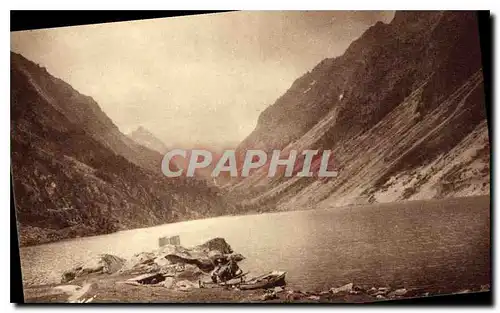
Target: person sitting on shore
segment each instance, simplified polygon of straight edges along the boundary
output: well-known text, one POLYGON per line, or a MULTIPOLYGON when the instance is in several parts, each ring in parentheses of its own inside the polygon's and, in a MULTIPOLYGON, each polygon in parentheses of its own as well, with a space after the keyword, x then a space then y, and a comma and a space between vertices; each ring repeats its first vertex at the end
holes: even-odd
POLYGON ((212 273, 212 280, 214 283, 227 281, 235 277, 243 272, 238 266, 236 261, 233 257, 229 257, 227 262, 218 264, 212 273))

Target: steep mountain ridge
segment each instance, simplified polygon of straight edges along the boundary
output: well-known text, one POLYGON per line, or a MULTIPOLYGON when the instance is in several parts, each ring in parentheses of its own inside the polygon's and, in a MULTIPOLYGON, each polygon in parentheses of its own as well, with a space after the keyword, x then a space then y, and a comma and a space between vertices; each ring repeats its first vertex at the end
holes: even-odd
POLYGON ((471 12, 397 12, 390 24, 378 22, 367 30, 362 36, 353 42, 342 56, 323 60, 312 70, 295 81, 287 92, 261 114, 255 131, 241 143, 240 149, 261 148, 266 150, 283 148, 287 144, 303 135, 335 106, 339 106, 339 121, 325 137, 326 141, 340 141, 344 137, 353 136, 373 126, 405 98, 425 79, 434 72, 452 76, 451 82, 437 75, 429 85, 428 97, 436 97, 434 88, 443 87, 447 84, 452 88, 469 77, 481 65, 479 42, 475 14, 471 12))
POLYGON ((146 150, 134 142, 124 157, 115 150, 124 151, 131 139, 120 142, 113 141, 125 138, 111 121, 89 97, 80 95, 67 84, 53 77, 43 69, 19 55, 11 53, 11 157, 17 221, 22 246, 69 238, 101 234, 123 229, 151 226, 163 223, 223 214, 228 207, 218 195, 218 190, 209 187, 203 182, 183 177, 168 179, 162 176, 159 167, 149 171, 149 166, 141 153, 146 150), (100 139, 99 132, 104 133, 100 139))
POLYGON ((239 146, 240 152, 250 148, 277 149, 332 149, 340 173, 338 177, 325 179, 268 177, 263 169, 240 181, 234 181, 228 189, 233 197, 246 199, 241 206, 246 210, 288 210, 309 207, 340 205, 485 194, 489 193, 489 146, 484 105, 484 97, 479 40, 475 12, 398 12, 389 24, 378 22, 352 43, 342 56, 322 61, 310 72, 297 79, 287 92, 261 114, 256 129, 239 146), (444 160, 455 164, 453 169, 446 166, 444 160), (389 197, 386 191, 402 191, 389 197), (440 191, 431 192, 434 187, 440 191))
POLYGON ((163 154, 168 150, 167 146, 159 139, 147 129, 141 126, 135 130, 128 134, 128 137, 135 141, 137 143, 145 147, 163 154))
POLYGON ((106 114, 101 109, 95 100, 91 97, 81 94, 70 85, 60 79, 49 74, 45 68, 39 66, 19 55, 15 53, 11 53, 12 64, 27 77, 31 85, 35 86, 40 97, 43 97, 56 110, 67 118, 70 123, 77 124, 89 135, 117 154, 123 155, 132 162, 151 171, 157 171, 160 167, 162 157, 159 153, 138 144, 120 132, 118 128, 106 114))

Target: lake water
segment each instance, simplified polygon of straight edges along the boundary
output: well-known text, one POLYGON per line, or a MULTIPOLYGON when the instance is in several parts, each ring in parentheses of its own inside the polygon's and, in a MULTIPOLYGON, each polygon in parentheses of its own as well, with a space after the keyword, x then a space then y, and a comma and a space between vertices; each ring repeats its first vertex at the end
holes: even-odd
POLYGON ((273 270, 287 270, 287 283, 292 287, 310 290, 321 290, 351 282, 362 285, 382 286, 386 285, 410 288, 430 288, 438 290, 463 289, 490 283, 490 200, 487 196, 433 201, 420 201, 364 206, 225 217, 185 222, 120 232, 108 235, 83 238, 36 246, 22 248, 21 253, 24 284, 28 285, 59 282, 62 272, 77 263, 99 253, 108 253, 127 258, 138 252, 152 250, 158 247, 158 238, 167 235, 180 235, 182 245, 189 246, 200 244, 214 237, 224 237, 235 251, 243 254, 246 258, 240 266, 251 275, 258 275, 273 270))

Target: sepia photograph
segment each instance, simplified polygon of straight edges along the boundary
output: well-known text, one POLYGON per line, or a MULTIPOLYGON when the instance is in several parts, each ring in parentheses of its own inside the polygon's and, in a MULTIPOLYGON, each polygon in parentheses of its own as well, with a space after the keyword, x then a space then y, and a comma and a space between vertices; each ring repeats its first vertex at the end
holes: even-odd
POLYGON ((22 289, 26 303, 383 303, 440 296, 489 293, 491 289, 490 198, 490 124, 484 42, 487 38, 479 27, 481 15, 476 11, 228 11, 10 31, 10 161, 16 228, 10 231, 18 238, 22 289))

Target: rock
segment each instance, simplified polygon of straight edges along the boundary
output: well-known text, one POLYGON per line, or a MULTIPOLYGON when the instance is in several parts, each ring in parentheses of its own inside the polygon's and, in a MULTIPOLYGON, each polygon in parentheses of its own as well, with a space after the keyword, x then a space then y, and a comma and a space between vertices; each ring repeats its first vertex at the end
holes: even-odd
POLYGON ((260 299, 260 300, 265 301, 269 300, 276 299, 278 298, 276 293, 274 292, 267 292, 261 296, 260 299))
POLYGON ((327 295, 331 293, 328 291, 323 291, 318 294, 323 295, 327 295))
POLYGON ((214 238, 210 240, 199 246, 195 247, 195 249, 199 249, 209 251, 217 251, 223 254, 229 254, 233 253, 233 251, 229 244, 222 238, 214 238))
POLYGON ((96 297, 97 295, 92 296, 94 297, 89 298, 86 300, 84 300, 84 303, 88 303, 93 301, 96 297))
POLYGON ((64 293, 68 294, 72 294, 79 290, 81 287, 77 285, 60 285, 62 286, 57 286, 53 288, 55 290, 64 293))
POLYGON ((428 297, 429 296, 429 292, 425 292, 425 293, 421 295, 424 297, 428 297))
POLYGON ((108 254, 101 254, 84 265, 83 269, 91 272, 100 272, 110 274, 119 271, 124 264, 125 263, 125 259, 119 257, 114 255, 108 254))
POLYGON ((284 288, 278 286, 274 288, 274 292, 277 293, 283 292, 284 290, 284 288))
POLYGON ((85 300, 85 303, 88 303, 94 301, 94 300, 97 296, 98 295, 94 295, 94 296, 91 297, 93 298, 87 298, 89 299, 85 300))
POLYGON ((379 291, 378 290, 378 289, 374 287, 372 287, 366 291, 368 292, 366 293, 370 294, 374 294, 379 291))
POLYGON ((178 281, 175 285, 176 289, 182 291, 189 291, 193 289, 194 288, 198 288, 198 285, 192 282, 185 280, 181 280, 183 281, 178 281))
POLYGON ((320 297, 316 295, 312 295, 310 296, 306 299, 316 301, 320 300, 320 297))
POLYGON ((170 263, 165 257, 161 257, 159 256, 153 260, 155 264, 162 268, 167 266, 171 264, 170 263))
POLYGON ((378 299, 387 299, 382 295, 380 294, 375 297, 378 299))
POLYGON ((458 294, 462 294, 469 293, 472 291, 468 289, 464 289, 466 290, 462 290, 455 293, 458 294))
POLYGON ((133 262, 136 264, 153 264, 156 257, 155 253, 151 252, 142 252, 133 256, 131 260, 133 262))
POLYGON ((231 254, 230 256, 235 262, 239 262, 244 260, 245 258, 244 256, 239 253, 233 253, 235 254, 231 254))
POLYGON ((287 290, 286 293, 286 300, 296 300, 300 299, 300 294, 292 290, 287 290))
POLYGON ((224 254, 223 254, 218 251, 214 250, 215 251, 210 251, 207 253, 209 258, 212 260, 214 260, 224 258, 224 254))
MULTIPOLYGON (((198 274, 198 270, 208 273, 215 268, 214 260, 218 258, 226 258, 234 252, 223 238, 214 238, 201 245, 189 249, 179 245, 167 244, 151 252, 143 252, 135 255, 122 267, 121 273, 143 273, 159 271, 173 273, 186 270, 183 268, 172 268, 172 265, 183 267, 191 266, 199 269, 193 274, 198 274)), ((237 263, 245 258, 240 254, 236 253, 231 256, 237 263)), ((196 280, 196 277, 191 278, 196 280)))
POLYGON ((166 277, 164 281, 162 282, 162 286, 169 289, 172 288, 172 287, 174 283, 174 278, 172 277, 166 277))
POLYGON ((402 296, 406 294, 408 292, 407 289, 403 288, 402 288, 394 290, 390 294, 389 292, 389 296, 393 297, 394 296, 402 296))
POLYGON ((183 270, 177 273, 176 276, 178 279, 185 280, 191 280, 189 281, 199 280, 199 279, 201 275, 202 277, 203 273, 197 266, 194 265, 188 264, 184 266, 183 270))
POLYGON ((62 283, 66 283, 71 281, 75 279, 78 269, 73 269, 71 270, 70 270, 63 272, 61 280, 62 283))
POLYGON ((490 289, 490 285, 488 284, 484 284, 486 285, 481 285, 480 287, 480 291, 489 291, 490 289))
POLYGON ((353 287, 353 283, 350 283, 343 286, 336 288, 331 288, 330 291, 332 294, 336 294, 341 292, 345 292, 347 293, 351 291, 353 287))
MULTIPOLYGON (((201 270, 205 272, 210 272, 215 268, 214 259, 214 254, 212 250, 208 250, 210 246, 213 248, 222 245, 221 243, 217 244, 210 244, 197 246, 191 249, 186 249, 180 246, 173 246, 175 248, 170 251, 163 256, 172 264, 189 264, 197 266, 201 270)), ((168 248, 172 246, 166 244, 163 254, 168 248)))
POLYGON ((171 248, 165 246, 151 252, 143 252, 136 254, 130 259, 126 262, 120 271, 120 273, 126 273, 130 274, 137 273, 148 273, 162 270, 171 265, 171 263, 165 257, 165 252, 173 252, 175 249, 175 247, 171 248))
POLYGON ((127 282, 135 282, 139 284, 157 284, 164 281, 166 277, 159 273, 155 273, 153 274, 144 274, 127 280, 127 282))
POLYGON ((83 287, 76 290, 76 291, 69 296, 68 301, 69 302, 71 303, 76 301, 80 299, 82 297, 91 289, 92 285, 87 283, 82 286, 83 287))
POLYGON ((88 260, 88 261, 69 270, 64 272, 61 280, 63 283, 68 282, 78 277, 84 276, 92 273, 107 274, 111 274, 117 272, 122 268, 125 263, 125 259, 109 254, 101 254, 88 260))
POLYGON ((363 292, 364 290, 365 289, 359 286, 356 285, 352 287, 353 291, 359 292, 363 292))
POLYGON ((379 290, 377 291, 385 292, 386 292, 386 293, 390 291, 390 288, 388 287, 381 287, 377 289, 379 290))

